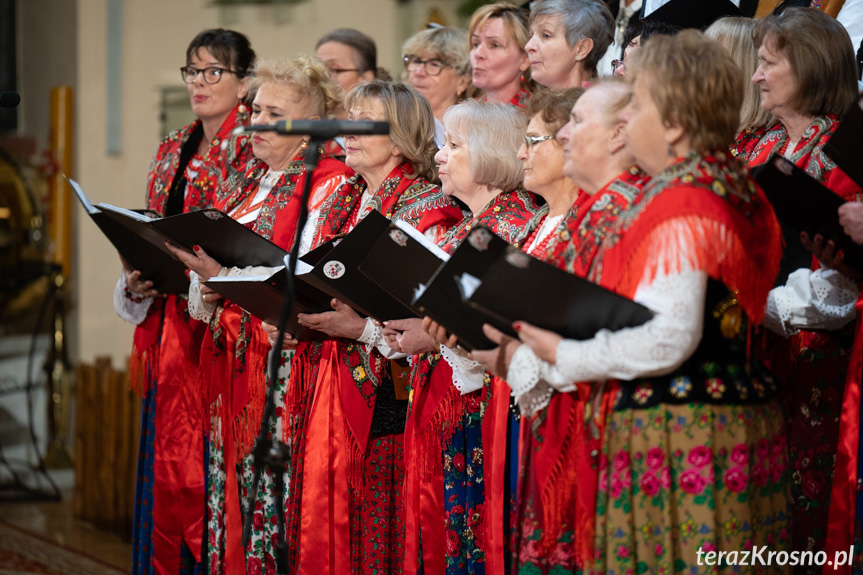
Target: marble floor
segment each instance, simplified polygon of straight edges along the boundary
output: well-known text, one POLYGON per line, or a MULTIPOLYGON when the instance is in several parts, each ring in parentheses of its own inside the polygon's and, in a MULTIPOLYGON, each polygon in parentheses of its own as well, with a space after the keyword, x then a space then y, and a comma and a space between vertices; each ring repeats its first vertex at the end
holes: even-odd
POLYGON ((130 573, 132 552, 131 544, 122 540, 118 535, 98 530, 88 523, 73 518, 72 501, 72 490, 65 487, 62 491, 62 501, 0 501, 0 520, 100 560, 130 573))

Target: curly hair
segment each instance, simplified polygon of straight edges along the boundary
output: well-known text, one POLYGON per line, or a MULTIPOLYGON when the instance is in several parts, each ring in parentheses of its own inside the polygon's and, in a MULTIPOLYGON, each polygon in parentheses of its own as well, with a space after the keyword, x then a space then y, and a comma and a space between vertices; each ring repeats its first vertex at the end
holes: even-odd
POLYGON ((341 101, 341 88, 337 82, 331 78, 327 67, 321 60, 304 55, 300 55, 292 58, 265 60, 258 61, 254 67, 254 75, 251 82, 250 91, 255 92, 264 84, 272 83, 287 88, 295 90, 300 96, 300 100, 306 107, 308 115, 323 117, 334 110, 341 101))

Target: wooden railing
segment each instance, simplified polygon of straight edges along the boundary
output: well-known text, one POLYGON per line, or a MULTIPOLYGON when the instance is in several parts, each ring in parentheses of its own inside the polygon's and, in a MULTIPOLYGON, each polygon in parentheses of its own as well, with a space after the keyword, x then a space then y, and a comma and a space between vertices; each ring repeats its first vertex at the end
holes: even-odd
POLYGON ((92 523, 98 528, 116 533, 127 540, 131 540, 140 421, 141 399, 129 389, 128 372, 112 370, 110 357, 96 358, 95 365, 81 364, 76 369, 76 395, 75 470, 76 482, 73 506, 75 517, 92 523))

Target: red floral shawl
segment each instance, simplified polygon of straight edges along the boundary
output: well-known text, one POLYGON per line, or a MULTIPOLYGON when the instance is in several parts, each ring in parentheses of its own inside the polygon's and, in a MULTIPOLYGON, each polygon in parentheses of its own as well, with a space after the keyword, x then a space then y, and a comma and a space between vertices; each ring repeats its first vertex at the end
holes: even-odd
MULTIPOLYGON (((416 573, 419 556, 419 527, 421 514, 423 527, 423 561, 428 572, 437 572, 431 563, 444 560, 444 510, 441 489, 437 499, 420 501, 420 491, 430 492, 423 486, 431 481, 435 486, 443 480, 440 454, 454 431, 453 424, 465 410, 468 396, 461 396, 452 383, 452 369, 437 353, 416 355, 412 364, 411 385, 411 399, 405 433, 406 487, 405 511, 406 515, 405 573, 416 573)), ((451 230, 443 248, 451 253, 476 226, 485 226, 511 244, 519 247, 540 223, 546 212, 539 207, 534 196, 528 192, 514 191, 497 195, 478 216, 465 219, 451 230)))
MULTIPOLYGON (((153 487, 153 556, 169 570, 179 571, 179 549, 184 540, 199 561, 205 516, 204 497, 204 477, 200 459, 203 449, 201 430, 204 423, 204 406, 200 396, 202 377, 197 360, 206 325, 189 317, 186 296, 171 295, 153 302, 144 321, 135 330, 130 365, 130 381, 134 390, 145 396, 155 381, 159 384, 154 400, 155 424, 153 474, 158 478, 153 487)), ((219 185, 230 169, 242 169, 252 155, 247 137, 231 138, 233 130, 246 124, 249 116, 235 108, 226 119, 203 157, 193 156, 201 162, 192 179, 187 178, 193 170, 187 170, 183 212, 211 207, 219 185)), ((199 120, 172 133, 160 143, 150 166, 147 183, 147 208, 164 216, 170 187, 178 171, 180 151, 196 130, 202 130, 199 120)))
MULTIPOLYGON (((252 445, 258 431, 263 412, 266 389, 266 362, 269 346, 259 326, 261 321, 229 302, 217 308, 211 320, 211 335, 202 351, 202 366, 213 366, 209 399, 213 403, 221 394, 224 423, 230 424, 222 429, 230 429, 238 455, 245 453, 252 445)), ((301 151, 290 163, 267 197, 252 227, 258 234, 286 250, 291 250, 297 229, 302 193, 307 172, 304 163, 305 151, 301 151)), ((262 178, 270 168, 262 161, 254 157, 243 174, 237 173, 224 184, 221 198, 214 207, 227 213, 258 191, 262 178)), ((312 190, 338 177, 350 178, 354 173, 343 163, 328 157, 322 157, 313 175, 312 190)), ((331 238, 327 231, 317 227, 313 245, 317 245, 331 238)))
MULTIPOLYGON (((307 572, 329 572, 349 563, 348 493, 339 486, 333 491, 330 482, 344 476, 350 489, 359 489, 362 479, 361 467, 370 435, 377 388, 384 380, 385 358, 377 351, 355 341, 330 339, 323 342, 301 342, 292 363, 286 413, 298 424, 284 426, 285 436, 295 447, 291 500, 289 504, 288 546, 292 564, 307 572), (308 437, 329 437, 331 444, 327 450, 307 442, 308 437), (313 416, 312 405, 319 403, 327 405, 328 418, 313 416)), ((437 227, 446 229, 462 219, 461 211, 449 197, 441 193, 438 187, 420 178, 407 178, 410 166, 405 163, 393 169, 360 214, 359 202, 367 188, 366 183, 358 174, 325 205, 319 225, 325 235, 349 232, 355 223, 373 209, 393 220, 403 220, 423 232, 437 227)))
MULTIPOLYGON (((844 394, 843 402, 829 515, 826 550, 828 554, 847 550, 852 545, 855 521, 855 501, 857 493, 857 460, 859 433, 861 379, 863 348, 863 323, 858 319, 844 394)), ((814 119, 793 151, 790 160, 847 201, 855 201, 861 188, 825 154, 823 148, 838 127, 840 121, 834 116, 821 116, 814 119)), ((783 126, 778 125, 764 136, 749 155, 749 162, 752 166, 763 164, 774 155, 784 155, 791 140, 783 126)), ((810 337, 810 332, 803 331, 796 337, 801 338, 810 337)), ((857 310, 863 309, 863 299, 857 303, 857 310)))
MULTIPOLYGON (((596 255, 593 264, 602 266, 600 284, 630 298, 641 281, 652 279, 660 269, 673 274, 686 267, 702 270, 734 291, 752 326, 759 323, 763 316, 767 295, 773 285, 781 256, 781 230, 771 207, 743 164, 726 152, 717 152, 713 155, 692 153, 651 179, 638 199, 621 215, 616 232, 608 238, 596 255), (651 249, 659 240, 667 247, 662 262, 651 249), (685 244, 676 246, 683 236, 685 244)), ((611 407, 610 396, 615 392, 606 390, 598 405, 607 412, 611 407)), ((581 548, 592 550, 592 538, 581 542, 581 548)), ((596 485, 598 466, 587 484, 596 485)))
MULTIPOLYGON (((520 460, 528 462, 529 467, 520 474, 526 486, 535 486, 536 492, 531 497, 541 505, 543 538, 540 547, 548 552, 565 524, 574 531, 576 563, 583 566, 589 559, 589 549, 582 544, 592 539, 596 492, 596 485, 590 482, 597 462, 592 454, 601 449, 602 412, 599 403, 589 406, 590 385, 579 385, 577 392, 553 395, 546 409, 530 418, 522 419, 520 451, 531 450, 520 455, 520 460)), ((603 267, 596 256, 608 243, 612 243, 621 214, 638 198, 648 178, 636 167, 617 177, 582 203, 577 216, 558 232, 558 238, 546 257, 547 261, 573 274, 599 283, 603 267)))

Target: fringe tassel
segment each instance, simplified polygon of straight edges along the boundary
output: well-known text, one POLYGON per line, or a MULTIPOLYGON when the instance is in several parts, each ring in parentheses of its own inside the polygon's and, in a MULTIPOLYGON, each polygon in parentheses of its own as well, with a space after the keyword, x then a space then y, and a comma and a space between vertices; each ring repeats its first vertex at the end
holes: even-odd
MULTIPOLYGON (((541 494, 541 501, 543 514, 542 535, 539 543, 542 554, 549 554, 556 543, 557 537, 563 526, 563 516, 573 503, 573 496, 578 488, 577 483, 578 472, 576 447, 582 442, 575 440, 579 434, 579 425, 583 425, 583 415, 584 405, 579 402, 571 407, 566 427, 566 434, 558 458, 549 474, 548 484, 541 494), (579 417, 579 408, 583 413, 579 417)), ((581 433, 580 441, 586 440, 581 433)))
POLYGON ((652 281, 658 273, 677 273, 686 269, 702 269, 710 276, 721 281, 734 291, 741 306, 753 324, 759 324, 764 315, 766 298, 778 272, 781 253, 781 234, 775 218, 764 218, 765 221, 755 222, 753 226, 761 226, 768 231, 768 240, 756 245, 750 245, 728 225, 708 217, 693 215, 677 217, 658 225, 646 236, 640 237, 628 260, 622 263, 621 281, 617 284, 617 291, 631 297, 640 283, 645 280, 652 281), (771 251, 774 246, 779 249, 771 251))
POLYGON ((133 345, 133 349, 131 354, 129 371, 130 375, 129 389, 142 398, 150 391, 150 383, 154 373, 158 370, 159 364, 159 342, 157 342, 142 351, 137 349, 137 345, 133 345))
POLYGON ((462 396, 455 387, 450 385, 428 424, 416 436, 416 440, 413 447, 416 451, 419 475, 422 481, 430 481, 436 469, 442 465, 441 454, 451 439, 462 416, 465 412, 469 395, 462 396))
POLYGON ((365 459, 365 449, 358 442, 351 431, 346 417, 343 421, 344 427, 344 435, 347 439, 346 444, 348 463, 348 480, 349 488, 356 494, 362 494, 363 484, 363 471, 365 459))
POLYGON ((238 461, 251 449, 259 432, 266 402, 267 388, 267 360, 269 348, 262 336, 263 332, 259 329, 253 331, 252 339, 246 352, 247 363, 249 402, 232 421, 232 432, 237 452, 238 461))

